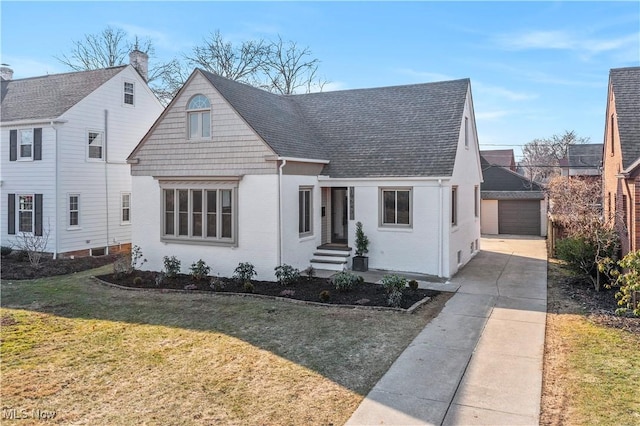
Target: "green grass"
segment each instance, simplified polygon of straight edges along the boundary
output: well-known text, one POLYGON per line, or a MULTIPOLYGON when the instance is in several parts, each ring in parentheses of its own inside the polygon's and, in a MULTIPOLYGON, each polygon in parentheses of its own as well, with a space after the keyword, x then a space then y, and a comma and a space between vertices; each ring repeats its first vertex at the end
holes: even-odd
POLYGON ((2 396, 3 409, 56 411, 55 423, 100 424, 343 424, 362 399, 402 351, 441 307, 448 295, 441 295, 414 314, 305 306, 281 302, 233 296, 124 291, 97 284, 89 278, 91 274, 106 273, 109 268, 59 277, 20 282, 3 281, 1 318, 2 396))
POLYGON ((560 332, 568 347, 566 384, 568 392, 575 408, 575 424, 596 425, 640 425, 640 337, 628 332, 591 323, 582 316, 566 315, 560 332))

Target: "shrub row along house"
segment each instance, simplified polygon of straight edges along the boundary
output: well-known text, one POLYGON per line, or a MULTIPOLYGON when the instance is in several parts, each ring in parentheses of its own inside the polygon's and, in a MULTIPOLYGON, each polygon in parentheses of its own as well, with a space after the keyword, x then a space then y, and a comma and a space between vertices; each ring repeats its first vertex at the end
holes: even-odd
POLYGON ((129 65, 89 71, 68 73, 13 80, 13 71, 6 67, 2 68, 0 137, 2 141, 1 166, 1 233, 2 245, 20 248, 23 238, 40 239, 45 244, 44 251, 57 255, 76 256, 95 255, 130 249, 132 219, 131 208, 131 180, 126 158, 162 111, 162 106, 146 84, 146 54, 135 51, 129 56, 136 67, 129 65))
POLYGON ((162 270, 162 257, 174 255, 187 264, 203 258, 216 272, 229 277, 240 262, 252 262, 261 278, 272 278, 274 267, 286 264, 302 269, 308 266, 341 269, 348 267, 357 222, 361 222, 369 241, 369 267, 380 269, 417 272, 444 277, 450 277, 479 250, 481 170, 471 88, 469 79, 413 85, 295 95, 277 95, 196 69, 129 157, 133 182, 132 215, 137 219, 133 231, 133 244, 140 246, 149 262, 143 266, 153 270, 162 270))

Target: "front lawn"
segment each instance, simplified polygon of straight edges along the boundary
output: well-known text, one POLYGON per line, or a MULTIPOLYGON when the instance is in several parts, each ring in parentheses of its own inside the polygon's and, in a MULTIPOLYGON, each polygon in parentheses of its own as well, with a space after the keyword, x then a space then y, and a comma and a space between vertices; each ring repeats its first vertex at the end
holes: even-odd
POLYGON ((640 318, 619 317, 612 314, 616 307, 613 291, 595 293, 588 282, 582 282, 571 275, 563 264, 553 259, 549 259, 548 276, 548 308, 544 366, 541 425, 640 425, 640 318))
POLYGON ((56 413, 53 421, 62 424, 278 424, 344 424, 366 394, 408 344, 439 311, 451 294, 441 293, 411 316, 403 313, 306 306, 276 301, 204 294, 142 293, 117 290, 94 283, 88 276, 110 272, 110 266, 66 276, 19 282, 2 281, 1 338, 3 414, 33 415, 37 410, 56 413))

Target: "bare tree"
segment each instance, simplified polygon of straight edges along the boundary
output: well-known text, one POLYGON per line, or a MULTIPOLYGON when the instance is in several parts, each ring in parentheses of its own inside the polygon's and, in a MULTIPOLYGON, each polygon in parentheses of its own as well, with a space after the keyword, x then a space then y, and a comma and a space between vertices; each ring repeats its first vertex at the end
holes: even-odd
POLYGON ((50 223, 43 231, 41 236, 34 233, 28 232, 21 232, 16 236, 17 240, 17 245, 19 249, 27 253, 31 266, 35 268, 39 267, 40 261, 44 255, 50 236, 51 230, 50 223))
POLYGON ((524 145, 522 165, 525 169, 526 174, 529 179, 539 182, 546 182, 555 176, 560 175, 559 160, 566 158, 569 145, 576 144, 588 143, 590 138, 578 137, 574 131, 566 131, 561 135, 553 135, 552 137, 544 139, 536 139, 524 145))
POLYGON ((311 58, 312 53, 308 47, 300 48, 294 41, 284 42, 280 36, 278 40, 271 43, 269 47, 269 53, 266 58, 263 69, 266 76, 266 81, 265 88, 271 92, 283 94, 294 94, 298 88, 304 88, 307 93, 312 91, 315 87, 320 91, 327 82, 316 77, 319 61, 317 58, 311 58))
POLYGON ((190 64, 226 78, 255 85, 257 76, 261 71, 269 52, 269 44, 261 39, 242 42, 239 46, 223 39, 219 31, 215 31, 206 38, 203 45, 194 47, 192 55, 185 56, 190 64))
POLYGON ((65 54, 55 58, 71 69, 77 71, 91 70, 121 65, 127 62, 129 52, 135 48, 145 53, 151 57, 154 53, 154 49, 149 39, 141 41, 136 36, 134 41, 130 41, 125 31, 108 26, 100 32, 95 34, 86 34, 82 40, 72 42, 73 46, 69 54, 65 54))

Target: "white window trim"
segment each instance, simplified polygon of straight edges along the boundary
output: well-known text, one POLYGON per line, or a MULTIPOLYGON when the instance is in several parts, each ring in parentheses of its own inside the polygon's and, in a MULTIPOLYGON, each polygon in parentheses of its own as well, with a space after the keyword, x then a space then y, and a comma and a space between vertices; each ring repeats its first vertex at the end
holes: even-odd
POLYGON ((480 189, 478 185, 474 185, 474 215, 477 220, 480 216, 480 207, 481 209, 480 200, 480 189))
POLYGON ((451 187, 450 213, 450 224, 452 228, 457 228, 458 224, 459 202, 459 186, 455 185, 451 187))
POLYGON ((81 197, 80 193, 68 193, 66 198, 67 206, 67 219, 66 223, 67 227, 67 230, 76 230, 81 229, 81 197), (77 205, 78 219, 78 225, 71 225, 71 213, 70 198, 72 197, 77 197, 78 199, 77 205))
POLYGON ((212 121, 211 120, 212 116, 211 111, 211 102, 209 98, 202 94, 199 93, 189 98, 186 107, 186 136, 187 140, 193 141, 204 140, 210 140, 212 135, 211 126, 212 121), (189 105, 193 99, 198 96, 204 96, 210 104, 209 108, 199 108, 189 109, 189 105), (202 136, 203 125, 202 114, 208 111, 209 117, 209 136, 202 136), (194 113, 198 118, 198 134, 191 136, 191 117, 194 113))
POLYGON ((35 128, 27 128, 25 129, 17 129, 17 145, 16 149, 17 149, 16 161, 34 161, 35 139, 35 128), (27 131, 31 131, 30 156, 22 156, 22 133, 27 131))
MULTIPOLYGON (((197 181, 192 182, 160 182, 161 193, 160 202, 161 221, 160 237, 162 242, 169 242, 189 244, 198 244, 228 246, 237 246, 239 228, 238 225, 238 184, 234 181, 207 182, 197 181), (192 203, 192 190, 216 190, 217 206, 222 207, 220 190, 231 190, 232 223, 231 228, 232 234, 232 238, 224 238, 220 236, 221 232, 221 211, 217 212, 218 217, 216 221, 217 230, 216 237, 206 237, 204 231, 201 236, 192 236, 192 220, 193 216, 192 203), (188 235, 184 236, 180 236, 176 235, 179 227, 177 209, 178 209, 177 190, 189 190, 188 205, 188 235), (165 205, 164 190, 174 190, 174 225, 174 235, 169 235, 165 234, 165 222, 166 218, 165 205)), ((203 203, 203 217, 202 224, 206 223, 206 209, 203 203)))
POLYGON ((91 162, 104 162, 105 155, 105 151, 106 147, 105 148, 104 132, 100 130, 92 129, 87 129, 85 133, 86 158, 86 161, 91 162), (99 158, 94 158, 90 157, 89 138, 91 133, 96 133, 100 134, 102 140, 102 144, 101 157, 99 158))
POLYGON ((121 194, 120 201, 121 199, 120 208, 120 221, 121 225, 130 225, 131 223, 131 192, 122 192, 121 194), (127 221, 123 220, 123 215, 125 208, 124 204, 124 200, 125 196, 128 196, 128 201, 129 199, 127 210, 128 208, 129 214, 129 220, 127 221))
POLYGON ((309 227, 309 231, 300 232, 300 210, 298 213, 298 219, 299 217, 298 226, 298 230, 299 238, 306 238, 310 237, 314 235, 314 218, 313 211, 314 213, 313 204, 313 186, 300 186, 298 192, 298 207, 299 205, 299 201, 300 193, 305 192, 309 192, 309 202, 308 211, 309 221, 308 225, 309 227))
MULTIPOLYGON (((380 187, 378 196, 379 212, 379 217, 378 224, 379 228, 396 229, 409 229, 413 228, 413 187, 380 187), (388 191, 409 191, 409 224, 387 223, 384 222, 384 192, 388 191)), ((396 222, 397 220, 397 204, 396 206, 396 222)))
POLYGON ((122 104, 123 106, 131 108, 135 107, 136 103, 136 86, 135 81, 126 79, 123 79, 121 89, 122 87, 122 104), (125 102, 126 96, 128 94, 125 89, 125 83, 130 84, 133 86, 133 103, 129 103, 125 102))
POLYGON ((31 193, 17 193, 16 198, 15 215, 16 225, 15 229, 17 234, 33 234, 35 230, 35 194, 31 193), (22 231, 20 228, 20 213, 23 211, 31 211, 31 231, 22 231), (22 210, 20 200, 21 197, 32 197, 31 210, 22 210))

